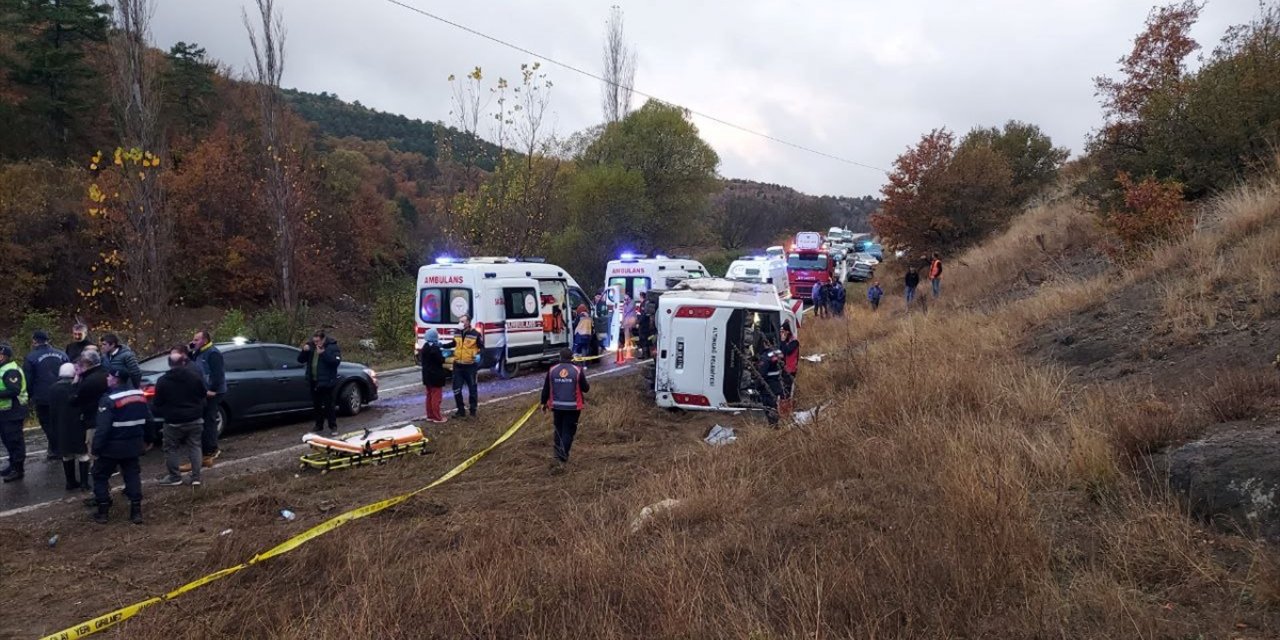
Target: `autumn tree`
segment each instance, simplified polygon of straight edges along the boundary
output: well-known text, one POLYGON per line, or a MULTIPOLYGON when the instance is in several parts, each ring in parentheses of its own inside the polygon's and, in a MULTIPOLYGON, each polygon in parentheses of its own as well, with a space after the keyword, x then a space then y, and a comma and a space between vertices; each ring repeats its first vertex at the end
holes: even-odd
POLYGON ((1022 203, 1051 184, 1056 179, 1059 170, 1069 155, 1068 149, 1053 146, 1051 138, 1036 125, 1011 119, 1003 127, 975 128, 968 133, 960 144, 961 150, 982 147, 988 148, 1000 156, 1007 164, 1012 174, 1013 197, 1016 202, 1022 203))
POLYGON ((1006 223, 1014 211, 1013 174, 1006 160, 990 146, 979 144, 957 145, 953 134, 945 129, 936 129, 923 136, 919 142, 896 159, 887 184, 881 189, 885 199, 880 211, 871 217, 871 225, 889 246, 924 253, 937 250, 950 251, 970 245, 1006 223))

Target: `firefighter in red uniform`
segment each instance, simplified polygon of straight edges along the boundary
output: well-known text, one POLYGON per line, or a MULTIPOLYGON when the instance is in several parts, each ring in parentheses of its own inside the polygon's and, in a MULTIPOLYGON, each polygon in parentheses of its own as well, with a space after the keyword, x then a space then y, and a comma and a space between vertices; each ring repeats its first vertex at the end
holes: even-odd
POLYGON ((555 461, 552 466, 553 472, 561 472, 567 460, 577 428, 581 412, 585 405, 584 394, 590 390, 584 368, 573 363, 573 355, 571 350, 563 348, 560 352, 560 362, 551 367, 544 382, 541 398, 543 412, 552 409, 554 428, 554 453, 555 461))
POLYGON ((794 384, 797 372, 800 352, 800 345, 791 330, 789 323, 784 323, 780 332, 780 343, 779 348, 784 357, 783 375, 784 389, 783 398, 789 400, 794 390, 794 384))

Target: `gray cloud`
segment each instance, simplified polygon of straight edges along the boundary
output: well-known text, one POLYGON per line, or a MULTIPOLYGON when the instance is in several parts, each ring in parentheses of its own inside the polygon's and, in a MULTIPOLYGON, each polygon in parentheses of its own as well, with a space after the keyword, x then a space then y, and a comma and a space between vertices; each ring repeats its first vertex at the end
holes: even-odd
MULTIPOLYGON (((986 0, 976 1, 752 0, 676 1, 562 0, 453 3, 405 0, 410 4, 589 71, 598 71, 603 25, 611 4, 623 4, 629 36, 639 51, 638 89, 795 143, 876 166, 888 167, 895 156, 927 130, 944 125, 958 132, 1015 118, 1039 124, 1060 144, 1078 151, 1100 118, 1091 78, 1115 72, 1115 60, 1127 52, 1151 5, 1141 0, 986 0)), ((513 77, 530 57, 379 0, 276 0, 285 15, 287 37, 286 85, 310 91, 328 91, 372 107, 428 120, 449 121, 450 91, 446 78, 479 65, 489 74, 513 77)), ((701 132, 722 156, 721 174, 784 184, 812 193, 862 195, 878 191, 883 175, 803 152, 695 117, 701 132)), ((243 70, 250 57, 238 0, 159 0, 153 28, 156 45, 166 48, 178 40, 198 43, 232 69, 243 70)), ((558 133, 566 135, 600 119, 598 82, 557 67, 548 67, 558 133)), ((1194 35, 1209 50, 1227 26, 1248 20, 1257 10, 1254 0, 1210 0, 1194 35)))

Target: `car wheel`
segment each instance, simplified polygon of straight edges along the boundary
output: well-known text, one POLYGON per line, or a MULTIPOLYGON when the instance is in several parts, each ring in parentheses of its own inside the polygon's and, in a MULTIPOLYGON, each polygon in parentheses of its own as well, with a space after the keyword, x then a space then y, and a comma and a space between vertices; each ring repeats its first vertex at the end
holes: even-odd
POLYGON ((229 424, 229 416, 225 405, 219 405, 216 418, 216 429, 218 437, 221 437, 229 424))
POLYGON ((514 377, 519 373, 520 364, 504 360, 501 364, 501 374, 504 379, 509 379, 514 377))
POLYGON ((358 414, 362 407, 363 400, 361 391, 358 385, 352 381, 340 388, 338 396, 338 401, 341 412, 346 416, 354 416, 358 414))

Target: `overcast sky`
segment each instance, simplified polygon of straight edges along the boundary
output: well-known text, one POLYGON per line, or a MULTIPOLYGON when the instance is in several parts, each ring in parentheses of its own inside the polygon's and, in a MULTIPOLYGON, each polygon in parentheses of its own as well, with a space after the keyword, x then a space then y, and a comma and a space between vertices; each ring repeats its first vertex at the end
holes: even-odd
MULTIPOLYGON (((1015 118, 1039 124, 1059 144, 1078 152, 1100 117, 1090 78, 1115 72, 1117 59, 1126 53, 1153 3, 1141 0, 661 0, 497 0, 477 1, 401 0, 409 4, 563 62, 598 73, 605 20, 613 3, 624 8, 628 38, 638 50, 637 89, 773 136, 870 165, 885 167, 923 132, 942 125, 958 132, 1015 118)), ((374 108, 433 121, 450 121, 449 75, 480 66, 489 74, 516 77, 529 56, 380 0, 277 0, 287 28, 287 59, 283 85, 313 92, 327 91, 374 108)), ((801 151, 695 117, 699 129, 721 156, 721 175, 784 184, 809 193, 855 196, 878 193, 884 174, 801 151)), ((240 12, 253 0, 158 0, 153 29, 155 44, 166 49, 176 41, 196 42, 231 69, 242 73, 251 58, 240 12)), ((601 121, 599 81, 548 64, 557 133, 566 135, 601 121)), ((1194 35, 1208 51, 1228 26, 1247 21, 1257 12, 1257 0, 1209 0, 1194 35)))

